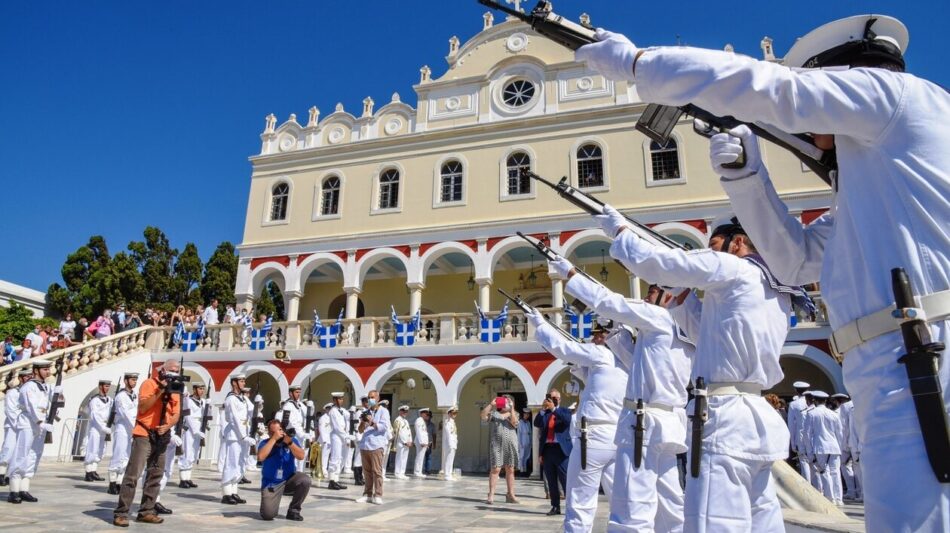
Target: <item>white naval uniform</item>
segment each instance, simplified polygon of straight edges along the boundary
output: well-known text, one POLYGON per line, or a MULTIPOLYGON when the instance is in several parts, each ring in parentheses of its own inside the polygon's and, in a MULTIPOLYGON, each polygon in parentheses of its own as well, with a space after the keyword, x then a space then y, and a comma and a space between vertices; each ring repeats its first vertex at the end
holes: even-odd
POLYGON ((331 428, 331 442, 328 452, 330 456, 328 466, 328 476, 331 481, 339 482, 341 473, 343 466, 343 456, 349 436, 348 431, 348 419, 347 412, 341 408, 334 406, 330 410, 328 415, 331 428))
POLYGON ((799 461, 799 470, 803 478, 807 481, 811 482, 809 463, 803 452, 801 443, 799 437, 799 430, 801 422, 803 410, 808 406, 804 396, 797 396, 788 404, 787 419, 787 424, 790 434, 790 446, 792 451, 798 455, 799 461))
POLYGON ((854 498, 856 495, 855 486, 854 469, 849 447, 850 430, 853 404, 850 400, 839 405, 837 410, 841 423, 841 433, 839 443, 841 451, 841 472, 844 484, 845 484, 843 498, 854 498))
MULTIPOLYGON (((257 448, 257 437, 259 434, 259 427, 252 427, 255 408, 255 404, 252 400, 242 394, 241 396, 246 412, 246 418, 245 425, 248 437, 249 435, 254 442, 245 441, 241 443, 242 451, 240 459, 240 469, 242 478, 246 476, 246 472, 256 470, 256 455, 252 456, 250 452, 252 446, 257 448)), ((259 412, 258 415, 263 415, 259 412)))
MULTIPOLYGON (((178 447, 174 440, 177 436, 176 429, 173 425, 169 432, 172 436, 166 448, 164 458, 165 460, 163 470, 163 474, 160 481, 159 488, 159 493, 156 498, 156 502, 160 501, 161 495, 165 488, 169 479, 171 479, 173 472, 174 464, 177 458, 176 454, 178 447)), ((144 484, 148 469, 147 468, 143 471, 140 483, 144 484)))
POLYGON ((202 437, 201 428, 202 417, 206 399, 196 399, 192 396, 186 396, 184 408, 190 410, 189 415, 185 417, 183 427, 183 453, 179 458, 179 471, 180 479, 184 481, 191 480, 193 469, 199 457, 201 449, 200 442, 202 437))
POLYGON ((711 390, 708 399, 708 421, 704 424, 700 477, 687 476, 684 530, 688 532, 736 528, 748 531, 782 531, 784 525, 771 474, 772 462, 788 456, 789 433, 784 421, 761 395, 761 390, 776 386, 784 376, 778 359, 789 328, 790 297, 773 289, 762 270, 749 260, 710 250, 685 251, 656 247, 629 230, 621 232, 613 242, 609 252, 637 275, 663 285, 693 287, 705 291, 702 303, 692 293, 684 302, 693 318, 677 319, 696 343, 692 367, 692 377, 703 376, 712 390, 718 384, 743 384, 745 390, 760 389, 751 393, 723 393, 711 390))
POLYGON ((403 415, 398 415, 393 424, 393 429, 395 436, 395 440, 396 454, 394 468, 394 476, 398 478, 405 476, 405 472, 408 459, 413 440, 409 422, 403 415))
POLYGON ((849 420, 849 425, 848 450, 852 457, 854 468, 856 491, 855 497, 859 500, 863 500, 863 466, 861 460, 861 455, 863 447, 855 426, 855 418, 852 411, 852 415, 849 420))
MULTIPOLYGON (((789 132, 816 132, 835 135, 839 185, 832 210, 805 228, 780 201, 764 169, 757 176, 722 182, 735 212, 758 249, 782 282, 796 285, 819 281, 832 330, 894 304, 890 269, 903 266, 918 296, 950 289, 950 97, 950 93, 935 84, 911 75, 869 67, 838 71, 812 69, 797 72, 776 64, 727 53, 681 48, 645 52, 636 63, 636 84, 642 100, 665 104, 693 103, 715 114, 768 123, 789 132)), ((854 398, 853 420, 863 447, 866 520, 869 531, 944 529, 950 522, 950 484, 939 484, 927 458, 905 370, 896 360, 906 352, 899 330, 869 340, 847 353, 843 363, 845 385, 854 398)), ((950 343, 950 320, 929 324, 934 342, 950 343)), ((942 364, 937 368, 946 406, 950 406, 950 364, 942 364)))
POLYGON ((519 423, 518 432, 519 462, 519 471, 523 472, 527 472, 531 459, 532 448, 533 426, 532 420, 526 420, 522 419, 519 423))
POLYGON ((86 472, 97 472, 98 464, 102 459, 105 448, 105 440, 108 430, 106 425, 113 403, 113 399, 106 395, 97 395, 88 402, 89 414, 89 423, 86 436, 84 463, 86 472))
POLYGON ((353 435, 354 439, 353 456, 353 468, 362 468, 362 461, 360 451, 358 444, 362 439, 363 433, 358 431, 359 425, 359 418, 360 414, 364 410, 361 408, 351 414, 351 422, 355 428, 353 435))
MULTIPOLYGON (((580 275, 574 275, 564 289, 593 308, 598 315, 638 330, 636 344, 632 343, 629 332, 619 331, 609 344, 622 359, 629 361, 625 395, 626 402, 617 427, 617 466, 608 531, 682 531, 684 517, 684 495, 680 483, 676 455, 686 451, 686 388, 690 375, 691 358, 694 348, 680 338, 673 315, 666 309, 640 300, 628 299, 580 275), (634 452, 636 417, 635 403, 642 398, 645 405, 644 421, 643 456, 640 469, 634 468, 634 452)), ((692 328, 690 321, 696 318, 691 316, 683 326, 688 330, 692 328)))
POLYGON ((443 419, 442 428, 442 468, 445 480, 454 480, 454 463, 458 445, 458 437, 456 421, 448 415, 443 419))
POLYGON ((425 446, 429 444, 429 436, 426 422, 420 414, 413 423, 415 448, 414 469, 413 476, 420 477, 424 475, 423 471, 426 448, 425 446))
POLYGON ((42 455, 46 431, 39 426, 45 423, 50 404, 50 387, 34 378, 19 387, 19 405, 20 411, 16 424, 16 440, 14 452, 9 471, 11 492, 18 491, 28 492, 30 481, 34 476, 42 455))
POLYGON ((816 464, 817 459, 812 447, 813 445, 808 418, 810 414, 814 409, 814 405, 808 405, 802 412, 799 423, 798 430, 798 439, 800 442, 802 450, 807 461, 808 477, 813 487, 819 492, 823 492, 823 478, 818 475, 816 464))
POLYGON ((579 405, 573 419, 576 426, 573 445, 568 464, 566 479, 566 511, 564 521, 564 532, 588 532, 592 530, 594 518, 597 509, 598 489, 603 486, 607 499, 611 501, 617 452, 615 441, 624 400, 624 391, 627 380, 627 372, 612 351, 605 346, 570 341, 560 334, 551 323, 541 322, 535 332, 536 340, 549 352, 557 358, 582 370, 585 385, 579 399, 579 405), (580 431, 582 418, 586 418, 588 426, 587 437, 586 468, 582 468, 581 459, 580 431))
POLYGON ((816 405, 807 418, 808 432, 811 443, 811 450, 815 457, 816 472, 821 480, 821 490, 826 498, 836 504, 843 504, 840 488, 840 462, 841 450, 839 444, 842 432, 840 418, 837 413, 829 409, 824 405, 816 405))
MULTIPOLYGON (((281 410, 289 412, 288 423, 288 427, 294 429, 301 443, 304 441, 306 432, 304 426, 306 405, 288 398, 281 406, 281 410)), ((306 459, 306 452, 304 458, 299 460, 295 460, 297 471, 305 471, 306 459)))
POLYGON ((5 415, 3 429, 4 429, 2 449, 0 447, 0 474, 6 475, 13 458, 14 452, 16 446, 17 422, 20 414, 19 397, 19 386, 7 389, 4 400, 4 413, 5 415))
POLYGON ((318 418, 318 425, 319 431, 318 440, 320 444, 321 452, 321 466, 323 474, 326 478, 329 474, 329 461, 331 453, 332 441, 331 435, 332 431, 332 427, 329 416, 329 410, 318 418))
POLYGON ((114 399, 115 405, 115 415, 113 425, 112 441, 113 445, 109 468, 109 482, 120 483, 123 477, 130 458, 132 439, 132 432, 135 425, 138 412, 138 398, 136 393, 124 388, 116 394, 114 399))
POLYGON ((222 471, 221 483, 224 496, 236 494, 238 483, 244 474, 243 466, 249 454, 249 446, 254 444, 254 437, 249 436, 248 429, 248 414, 247 403, 243 395, 229 392, 224 403, 224 432, 222 446, 225 450, 222 465, 218 468, 222 471))

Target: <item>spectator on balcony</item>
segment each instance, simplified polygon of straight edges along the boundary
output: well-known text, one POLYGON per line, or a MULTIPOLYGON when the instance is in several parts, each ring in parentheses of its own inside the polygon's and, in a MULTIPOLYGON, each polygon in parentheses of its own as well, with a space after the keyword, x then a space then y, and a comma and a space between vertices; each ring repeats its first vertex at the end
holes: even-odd
POLYGON ((143 325, 143 321, 139 314, 136 311, 132 311, 125 325, 125 329, 130 330, 138 328, 143 325))
POLYGON ((227 324, 232 324, 237 322, 237 315, 232 305, 227 305, 225 313, 224 321, 223 322, 227 324))
POLYGON ((69 338, 74 338, 75 335, 76 323, 73 319, 71 313, 67 312, 64 319, 60 322, 59 327, 60 332, 64 335, 69 338))
POLYGON ((44 353, 41 348, 45 346, 45 341, 42 335, 42 328, 40 324, 36 324, 32 332, 28 333, 24 339, 30 341, 31 353, 35 353, 38 355, 44 353))
POLYGON ((49 338, 50 339, 48 351, 52 351, 66 348, 72 344, 69 338, 62 334, 58 329, 54 329, 51 334, 49 338))
POLYGON ((126 326, 126 321, 128 316, 126 312, 124 304, 120 303, 117 307, 116 311, 110 317, 113 321, 113 332, 118 333, 123 332, 126 326))
POLYGON ((14 361, 21 361, 29 359, 33 355, 34 351, 32 340, 28 337, 23 340, 20 347, 16 348, 17 355, 14 361))
POLYGON ((15 345, 14 345, 12 336, 7 336, 0 350, 0 355, 2 355, 3 364, 10 364, 15 361, 17 356, 16 349, 15 345))
POLYGON ((112 335, 115 331, 115 323, 111 317, 112 315, 111 310, 106 309, 103 313, 97 320, 95 324, 96 328, 95 335, 96 339, 100 339, 112 335))
POLYGON ((86 330, 89 324, 87 319, 85 317, 81 317, 78 322, 74 330, 74 335, 73 339, 77 342, 83 342, 85 338, 86 334, 86 330))

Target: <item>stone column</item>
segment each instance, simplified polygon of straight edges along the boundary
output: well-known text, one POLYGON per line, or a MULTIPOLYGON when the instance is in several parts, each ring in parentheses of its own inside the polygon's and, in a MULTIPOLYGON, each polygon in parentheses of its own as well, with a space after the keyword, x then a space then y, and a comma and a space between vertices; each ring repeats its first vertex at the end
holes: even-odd
POLYGON ((345 310, 345 319, 353 319, 357 318, 359 296, 361 293, 361 289, 356 287, 345 287, 344 291, 346 295, 345 310))
POLYGON ((299 310, 300 300, 302 296, 302 293, 298 291, 284 291, 286 318, 287 321, 295 321, 299 320, 299 310))
MULTIPOLYGON (((540 453, 539 430, 532 425, 533 429, 532 434, 532 472, 531 479, 541 479, 540 453)), ((533 424, 535 418, 541 409, 541 405, 529 405, 532 414, 531 419, 533 424)))
POLYGON ((421 307, 422 292, 424 288, 424 284, 416 282, 411 282, 406 284, 410 291, 409 313, 412 317, 421 307))
POLYGON ((552 292, 551 296, 553 308, 557 309, 553 314, 552 319, 557 324, 561 324, 562 318, 562 311, 559 309, 565 306, 564 297, 564 289, 565 281, 555 275, 551 275, 552 287, 552 292))
POLYGON ((490 278, 477 278, 476 282, 478 285, 478 302, 482 312, 486 313, 490 311, 490 302, 492 279, 490 278))
POLYGON ((640 283, 638 277, 632 273, 628 272, 629 287, 630 297, 634 299, 641 299, 640 283))
POLYGON ((239 313, 241 309, 243 309, 253 306, 254 296, 253 294, 236 294, 235 296, 236 298, 235 311, 239 313))

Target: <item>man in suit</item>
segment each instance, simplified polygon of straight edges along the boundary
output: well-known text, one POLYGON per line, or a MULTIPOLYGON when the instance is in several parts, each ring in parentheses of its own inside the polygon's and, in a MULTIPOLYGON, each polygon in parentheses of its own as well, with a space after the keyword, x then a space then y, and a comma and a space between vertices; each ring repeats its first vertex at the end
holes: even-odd
POLYGON ((571 421, 571 413, 568 409, 559 406, 560 394, 558 390, 552 389, 546 396, 542 405, 542 409, 535 418, 534 423, 535 427, 539 428, 540 449, 544 472, 552 507, 547 514, 551 516, 561 514, 560 503, 560 486, 566 483, 567 462, 572 450, 571 438, 569 432, 571 421))

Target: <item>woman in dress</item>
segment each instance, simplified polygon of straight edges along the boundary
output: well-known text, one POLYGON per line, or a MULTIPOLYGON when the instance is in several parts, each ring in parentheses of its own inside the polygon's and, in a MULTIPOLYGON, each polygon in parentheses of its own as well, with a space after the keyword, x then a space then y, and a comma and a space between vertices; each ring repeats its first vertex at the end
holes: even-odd
POLYGON ((486 503, 492 504, 500 471, 504 467, 507 487, 506 503, 519 503, 514 494, 514 470, 518 463, 518 440, 517 431, 519 420, 513 397, 506 395, 496 398, 485 406, 481 412, 481 420, 489 422, 490 460, 489 491, 486 503))

